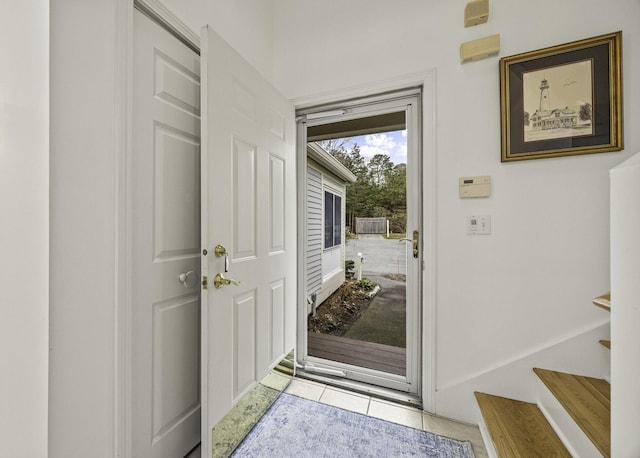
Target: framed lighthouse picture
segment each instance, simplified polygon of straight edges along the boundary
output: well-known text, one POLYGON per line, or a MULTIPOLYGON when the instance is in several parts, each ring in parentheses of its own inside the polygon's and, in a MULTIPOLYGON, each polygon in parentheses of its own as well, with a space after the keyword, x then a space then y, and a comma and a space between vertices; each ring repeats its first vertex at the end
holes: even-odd
POLYGON ((503 162, 603 152, 618 151, 623 148, 621 59, 622 31, 502 58, 500 62, 501 116, 501 158, 503 162))

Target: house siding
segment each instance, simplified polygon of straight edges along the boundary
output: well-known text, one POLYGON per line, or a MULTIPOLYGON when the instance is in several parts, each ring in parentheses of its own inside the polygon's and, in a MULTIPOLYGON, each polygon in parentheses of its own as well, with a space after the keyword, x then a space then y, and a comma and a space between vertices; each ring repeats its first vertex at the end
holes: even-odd
POLYGON ((319 292, 322 286, 322 260, 323 238, 323 208, 322 199, 323 195, 322 178, 322 173, 308 166, 307 171, 307 275, 307 296, 319 292))

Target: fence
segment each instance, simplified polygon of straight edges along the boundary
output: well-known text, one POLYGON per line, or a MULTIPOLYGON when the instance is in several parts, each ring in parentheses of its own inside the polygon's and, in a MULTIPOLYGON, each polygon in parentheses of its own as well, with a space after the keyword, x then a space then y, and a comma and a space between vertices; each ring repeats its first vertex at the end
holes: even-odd
POLYGON ((382 217, 378 217, 374 218, 355 218, 355 232, 358 234, 385 234, 387 230, 386 218, 382 217))

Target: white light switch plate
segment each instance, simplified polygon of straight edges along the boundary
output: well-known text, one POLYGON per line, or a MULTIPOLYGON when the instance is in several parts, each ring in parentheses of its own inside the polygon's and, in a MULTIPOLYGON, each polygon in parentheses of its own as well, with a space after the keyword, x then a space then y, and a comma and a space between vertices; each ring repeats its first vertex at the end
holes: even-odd
POLYGON ((473 215, 467 217, 467 235, 487 235, 491 234, 491 215, 473 215))

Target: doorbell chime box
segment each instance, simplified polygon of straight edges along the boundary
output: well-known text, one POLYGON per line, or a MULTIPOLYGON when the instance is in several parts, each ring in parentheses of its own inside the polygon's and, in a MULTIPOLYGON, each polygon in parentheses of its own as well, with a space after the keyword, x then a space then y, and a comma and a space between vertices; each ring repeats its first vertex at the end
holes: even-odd
POLYGON ((472 0, 466 4, 464 12, 464 23, 465 27, 469 27, 479 25, 487 22, 489 15, 489 0, 472 0))
POLYGON ((460 56, 461 62, 469 62, 484 59, 499 53, 500 49, 500 34, 497 34, 462 43, 460 46, 460 56))

